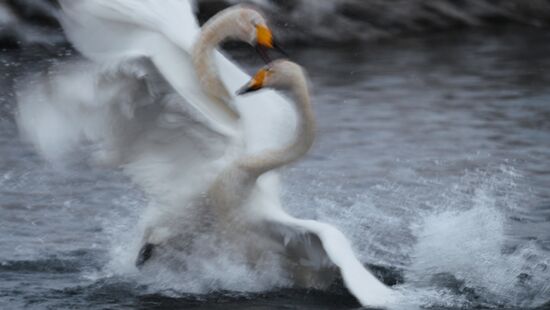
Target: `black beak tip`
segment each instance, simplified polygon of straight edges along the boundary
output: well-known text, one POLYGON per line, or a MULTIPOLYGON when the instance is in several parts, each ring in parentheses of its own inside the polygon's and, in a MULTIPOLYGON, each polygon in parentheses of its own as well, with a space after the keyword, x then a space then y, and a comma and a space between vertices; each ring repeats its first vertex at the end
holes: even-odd
POLYGON ((252 86, 247 84, 247 85, 244 86, 236 91, 236 95, 238 96, 243 95, 250 93, 255 92, 263 88, 259 87, 252 86))
POLYGON ((256 45, 256 50, 257 52, 265 63, 267 64, 271 62, 271 58, 269 56, 267 52, 267 48, 263 46, 259 45, 256 45))
POLYGON ((287 58, 289 58, 289 54, 283 49, 279 43, 275 42, 273 44, 273 48, 277 50, 280 53, 287 58))
POLYGON ((250 87, 247 85, 246 85, 242 87, 235 92, 236 95, 239 96, 243 95, 251 91, 250 87))

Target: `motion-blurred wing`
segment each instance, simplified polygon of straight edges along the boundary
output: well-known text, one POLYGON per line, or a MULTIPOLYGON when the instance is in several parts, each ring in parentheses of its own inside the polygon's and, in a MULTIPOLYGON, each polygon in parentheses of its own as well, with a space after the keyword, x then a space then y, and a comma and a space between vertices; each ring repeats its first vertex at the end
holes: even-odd
POLYGON ((193 67, 189 51, 199 31, 198 26, 189 1, 166 0, 160 1, 140 0, 61 0, 61 5, 65 14, 60 18, 67 36, 77 49, 90 59, 100 62, 115 62, 128 57, 148 56, 166 80, 189 104, 202 113, 210 125, 216 130, 227 135, 236 135, 238 130, 238 115, 223 102, 208 97, 202 91, 193 67))
POLYGON ((214 173, 214 164, 228 151, 229 141, 226 137, 206 127, 200 120, 201 115, 188 108, 186 100, 177 93, 157 70, 155 65, 146 56, 126 60, 111 66, 100 66, 90 63, 78 63, 62 66, 55 72, 43 75, 26 82, 18 94, 18 123, 24 135, 37 147, 41 154, 50 159, 59 159, 84 145, 93 151, 93 159, 104 166, 122 166, 148 192, 164 199, 172 199, 174 195, 183 195, 187 192, 193 193, 193 184, 206 186, 208 182, 186 182, 192 177, 209 178, 208 173, 214 173))
MULTIPOLYGON (((61 0, 62 7, 66 13, 62 20, 65 30, 71 41, 85 56, 97 61, 115 61, 121 57, 150 56, 154 64, 166 79, 180 94, 190 104, 203 114, 213 128, 227 135, 235 132, 237 118, 233 111, 224 104, 207 97, 202 91, 191 62, 190 53, 200 30, 192 9, 191 0, 61 0)), ((265 91, 251 96, 234 98, 234 104, 239 113, 246 132, 246 145, 250 152, 280 145, 292 134, 294 117, 286 100, 273 91, 265 91)), ((245 72, 223 54, 216 52, 215 56, 219 67, 218 71, 230 92, 236 91, 251 78, 245 72)))

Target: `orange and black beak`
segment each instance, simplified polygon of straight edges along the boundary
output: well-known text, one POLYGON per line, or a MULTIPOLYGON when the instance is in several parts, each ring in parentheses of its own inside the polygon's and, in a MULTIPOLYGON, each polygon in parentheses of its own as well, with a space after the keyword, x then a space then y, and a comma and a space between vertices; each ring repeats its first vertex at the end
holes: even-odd
POLYGON ((245 94, 259 90, 263 88, 265 79, 268 74, 268 69, 264 67, 264 68, 260 69, 252 79, 252 80, 239 89, 236 93, 237 95, 241 95, 245 94))
POLYGON ((273 37, 271 30, 265 25, 256 25, 257 42, 256 49, 258 53, 265 63, 270 63, 271 59, 268 54, 268 49, 274 49, 278 51, 286 57, 288 57, 287 53, 276 43, 273 37))

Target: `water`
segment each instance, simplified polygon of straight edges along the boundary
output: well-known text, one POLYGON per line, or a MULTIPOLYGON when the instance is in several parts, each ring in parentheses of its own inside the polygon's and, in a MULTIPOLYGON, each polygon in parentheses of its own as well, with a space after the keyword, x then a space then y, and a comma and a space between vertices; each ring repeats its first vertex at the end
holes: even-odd
MULTIPOLYGON (((372 264, 413 301, 434 308, 502 307, 512 309, 547 307, 550 296, 550 103, 550 73, 550 34, 514 29, 503 33, 445 33, 358 46, 289 49, 293 57, 310 71, 319 129, 317 143, 306 159, 284 171, 284 202, 291 214, 333 223, 350 237, 362 261, 372 264)), ((275 288, 263 293, 225 291, 202 294, 185 294, 176 276, 154 285, 131 273, 121 272, 113 256, 136 254, 124 252, 124 246, 148 200, 119 172, 92 168, 82 162, 63 168, 42 161, 31 148, 20 141, 13 119, 13 84, 22 72, 37 71, 70 56, 70 50, 31 50, 19 52, 3 50, 0 55, 0 86, 3 91, 0 101, 0 266, 0 303, 6 309, 82 308, 101 309, 241 308, 344 309, 358 308, 356 301, 337 283, 327 292, 275 288)), ((258 64, 247 51, 236 50, 233 54, 251 70, 258 64)))

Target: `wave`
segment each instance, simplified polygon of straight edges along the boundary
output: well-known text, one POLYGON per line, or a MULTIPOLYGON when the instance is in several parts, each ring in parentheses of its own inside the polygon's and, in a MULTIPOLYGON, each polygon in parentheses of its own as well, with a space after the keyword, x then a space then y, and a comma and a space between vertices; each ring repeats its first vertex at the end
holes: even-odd
MULTIPOLYGON (((538 240, 513 240, 510 231, 525 196, 523 185, 524 177, 511 166, 492 165, 483 169, 462 171, 459 176, 436 180, 428 179, 418 180, 418 186, 403 186, 388 184, 378 184, 366 189, 364 195, 349 198, 352 205, 348 207, 336 198, 318 198, 316 206, 311 206, 308 189, 300 188, 307 194, 301 195, 290 189, 290 203, 293 213, 304 213, 342 228, 354 244, 362 261, 376 262, 370 268, 376 276, 403 293, 411 304, 435 307, 511 307, 532 308, 543 307, 548 301, 550 274, 548 250, 543 248, 538 240)), ((197 253, 195 259, 200 260, 200 268, 184 273, 173 274, 173 270, 154 265, 138 274, 131 266, 138 247, 130 225, 119 225, 110 238, 113 244, 109 256, 109 263, 95 276, 98 281, 114 277, 123 277, 148 288, 148 292, 178 298, 188 294, 209 295, 215 292, 239 292, 257 299, 259 292, 278 292, 290 285, 273 264, 267 261, 261 268, 255 270, 243 267, 238 258, 221 249, 216 256, 197 253)), ((338 284, 327 290, 327 295, 338 291, 338 284)))
POLYGON ((491 173, 480 171, 467 173, 461 180, 462 184, 455 184, 454 190, 442 192, 448 198, 443 201, 444 205, 434 211, 425 213, 413 230, 417 240, 410 254, 411 262, 406 271, 405 278, 408 287, 429 291, 433 288, 432 304, 437 305, 468 307, 477 306, 489 306, 533 308, 541 306, 548 301, 550 290, 550 261, 548 253, 537 239, 516 241, 512 240, 510 231, 514 224, 513 219, 520 207, 521 199, 517 193, 524 192, 516 182, 521 182, 522 176, 509 167, 503 166, 491 173))
POLYGON ((101 263, 99 259, 103 253, 98 250, 82 249, 63 252, 61 252, 54 255, 44 255, 32 257, 33 255, 28 256, 23 259, 9 259, 0 261, 0 273, 10 272, 15 273, 52 273, 56 274, 63 273, 80 273, 94 269, 98 269, 101 267, 101 263))
POLYGON ((12 272, 25 273, 29 272, 34 273, 77 273, 81 271, 81 263, 77 260, 68 260, 64 259, 50 258, 52 259, 47 259, 23 261, 4 261, 0 262, 0 272, 12 272))
POLYGON ((349 196, 349 191, 344 190, 341 198, 333 192, 329 198, 310 188, 290 191, 286 198, 293 207, 292 211, 313 216, 342 228, 355 246, 362 261, 374 262, 384 266, 396 266, 403 276, 403 280, 396 283, 394 287, 401 291, 411 303, 428 307, 471 308, 481 307, 528 308, 544 307, 549 301, 550 279, 550 252, 545 244, 548 234, 532 232, 526 237, 518 237, 518 232, 531 228, 533 213, 529 211, 533 203, 526 175, 514 168, 513 162, 489 162, 476 168, 449 168, 454 165, 452 160, 438 159, 421 164, 410 162, 411 166, 431 167, 433 175, 429 176, 408 170, 389 172, 401 181, 394 182, 384 181, 364 189, 358 196, 349 196), (308 197, 315 197, 316 204, 315 208, 308 207, 308 197))

